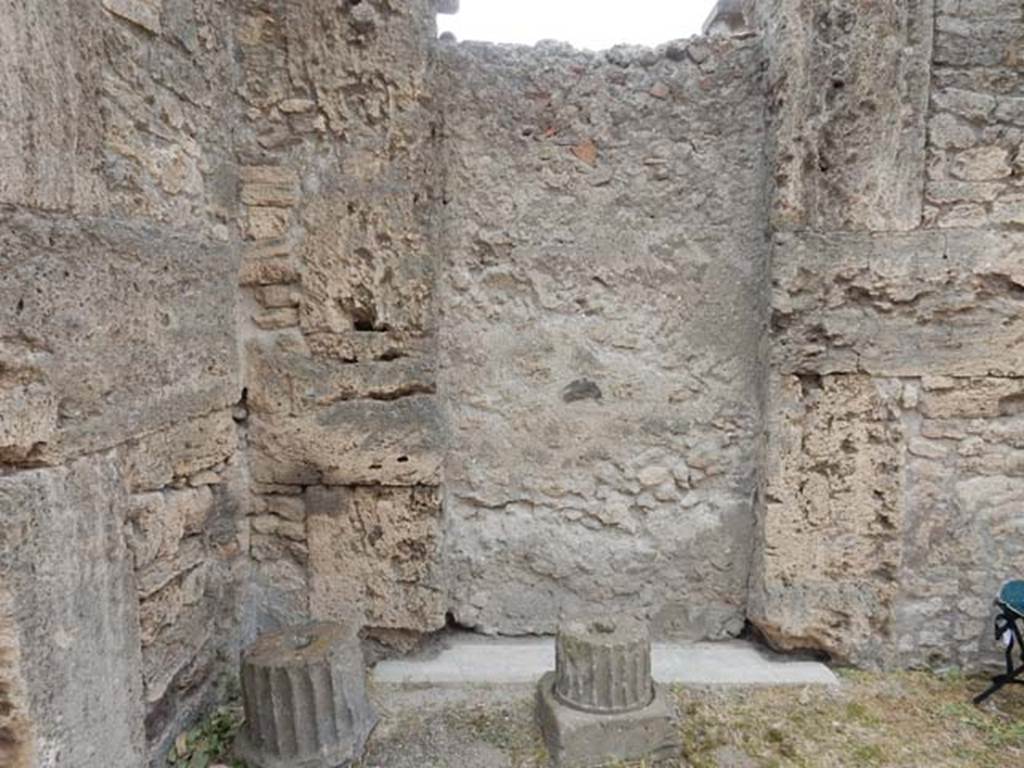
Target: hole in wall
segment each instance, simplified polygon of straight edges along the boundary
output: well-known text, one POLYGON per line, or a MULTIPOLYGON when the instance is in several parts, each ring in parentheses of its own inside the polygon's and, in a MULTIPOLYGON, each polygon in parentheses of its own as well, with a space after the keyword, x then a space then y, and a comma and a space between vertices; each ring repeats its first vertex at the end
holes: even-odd
POLYGON ((465 40, 533 45, 542 40, 556 40, 569 43, 575 47, 596 50, 607 49, 619 44, 655 46, 666 41, 700 34, 702 26, 716 5, 718 0, 633 0, 629 3, 595 3, 591 0, 515 0, 461 0, 457 14, 438 17, 439 34, 465 40))

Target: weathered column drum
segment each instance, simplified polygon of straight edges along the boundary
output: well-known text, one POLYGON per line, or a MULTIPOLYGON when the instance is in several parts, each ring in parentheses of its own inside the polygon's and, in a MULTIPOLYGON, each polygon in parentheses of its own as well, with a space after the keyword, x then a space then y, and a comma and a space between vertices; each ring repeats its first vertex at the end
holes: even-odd
POLYGON ((366 674, 362 651, 354 631, 337 624, 316 623, 262 635, 242 656, 241 679, 246 722, 237 747, 238 754, 255 768, 338 768, 361 756, 367 739, 376 722, 376 716, 366 697, 366 674))
POLYGON ((560 629, 556 642, 556 675, 555 694, 562 703, 579 710, 596 713, 624 712, 649 706, 655 695, 651 673, 651 646, 647 626, 639 621, 624 619, 611 620, 598 620, 587 623, 578 621, 568 623, 560 629))
POLYGON ((553 765, 559 768, 592 768, 619 761, 645 760, 651 765, 666 761, 678 763, 680 743, 676 713, 671 698, 653 682, 651 671, 651 645, 647 626, 642 622, 623 617, 612 619, 577 620, 564 623, 559 629, 556 644, 556 670, 545 675, 538 684, 537 715, 553 765))

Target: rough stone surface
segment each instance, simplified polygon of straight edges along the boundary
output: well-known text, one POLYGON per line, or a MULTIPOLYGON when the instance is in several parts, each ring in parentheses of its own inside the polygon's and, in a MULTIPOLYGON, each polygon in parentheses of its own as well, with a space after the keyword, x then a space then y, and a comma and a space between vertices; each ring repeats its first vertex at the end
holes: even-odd
MULTIPOLYGON (((777 101, 770 101, 770 142, 775 144, 774 210, 767 427, 757 552, 748 618, 773 642, 783 648, 810 647, 862 664, 977 666, 994 652, 984 633, 991 597, 1001 582, 1024 567, 1016 542, 1021 513, 1011 511, 1019 494, 1019 396, 1024 348, 1020 319, 1024 296, 1015 197, 1019 192, 1018 156, 1022 138, 1016 107, 1022 81, 1019 43, 1024 33, 1024 6, 988 0, 879 6, 851 3, 844 17, 822 8, 815 21, 826 26, 837 20, 852 49, 840 45, 818 49, 827 56, 823 75, 846 68, 839 97, 794 82, 788 58, 804 56, 805 45, 778 52, 777 101), (792 109, 792 99, 826 99, 847 111, 856 92, 866 135, 857 128, 835 146, 849 155, 843 163, 816 167, 806 152, 819 146, 807 129, 818 124, 792 109), (920 41, 898 53, 906 65, 894 89, 883 69, 850 70, 847 65, 886 41, 856 40, 878 12, 904 14, 909 41, 920 41), (843 206, 835 195, 855 189, 858 178, 896 146, 876 132, 897 129, 911 144, 890 160, 894 172, 872 172, 870 178, 884 194, 875 195, 866 186, 843 206), (863 89, 881 86, 887 99, 904 92, 903 121, 866 121, 885 100, 863 101, 863 89), (915 74, 930 45, 930 84, 915 74), (840 186, 812 188, 830 175, 840 186)), ((799 7, 782 2, 760 7, 769 46, 803 27, 799 7)))
POLYGON ((165 429, 186 415, 221 409, 238 399, 238 368, 234 337, 234 277, 238 269, 229 250, 219 243, 202 242, 164 229, 92 219, 85 220, 0 209, 0 372, 0 394, 11 406, 0 422, 0 450, 27 464, 53 464, 63 457, 108 448, 138 432, 165 429), (7 400, 9 387, 28 396, 7 400))
POLYGON ((222 92, 233 79, 234 11, 214 0, 118 0, 34 3, 11 0, 0 11, 0 208, 0 487, 0 691, 0 764, 87 768, 158 764, 169 741, 209 705, 238 637, 238 582, 245 576, 245 547, 236 526, 245 502, 246 472, 231 408, 242 396, 237 320, 239 251, 232 234, 239 196, 230 148, 235 107, 222 92))
POLYGON ((825 0, 809 3, 798 0, 760 0, 757 9, 768 58, 767 92, 769 173, 773 223, 780 229, 811 227, 827 229, 912 230, 920 224, 922 207, 922 183, 933 37, 933 0, 902 0, 878 4, 867 0, 825 0))
POLYGON ((441 528, 440 498, 437 490, 429 487, 390 488, 356 487, 352 488, 311 488, 308 492, 307 522, 311 568, 310 611, 317 619, 350 620, 354 618, 371 627, 430 631, 444 627, 446 603, 440 554, 441 528))
POLYGON ((359 758, 377 718, 367 699, 365 666, 355 630, 338 624, 318 623, 295 626, 262 636, 243 653, 241 675, 245 722, 238 751, 251 764, 260 768, 336 768, 359 758))
POLYGON ((749 614, 755 625, 773 644, 786 648, 822 650, 854 662, 870 661, 884 654, 902 549, 903 483, 902 428, 882 389, 869 376, 806 376, 785 376, 773 383, 770 401, 773 407, 767 448, 761 550, 749 614))
POLYGON ((766 270, 760 151, 763 141, 759 47, 751 40, 686 41, 679 57, 662 48, 632 60, 625 49, 594 55, 553 46, 529 49, 468 44, 443 49, 445 186, 439 385, 451 442, 444 468, 452 608, 458 622, 493 633, 553 632, 561 610, 580 613, 595 605, 645 613, 659 634, 681 637, 725 637, 742 629, 752 528, 760 362, 758 341, 766 270))
POLYGON ((22 725, 14 732, 13 753, 29 765, 58 766, 144 765, 146 750, 142 718, 142 664, 137 607, 132 580, 132 566, 117 517, 111 513, 111 501, 119 495, 116 466, 108 455, 74 461, 66 467, 25 472, 0 478, 0 579, 5 597, 4 618, 13 621, 2 633, 10 644, 4 654, 9 664, 16 650, 19 676, 15 677, 13 718, 22 725))
POLYGON ((749 0, 722 2, 712 36, 586 54, 553 42, 532 48, 437 42, 434 13, 456 10, 450 0, 238 0, 101 0, 97 2, 0 2, 0 486, 18 499, 0 518, 0 754, 5 762, 88 768, 158 760, 175 733, 206 709, 236 649, 265 629, 351 610, 370 632, 409 639, 452 621, 495 634, 551 633, 561 612, 590 608, 644 615, 656 637, 721 639, 750 621, 781 648, 809 647, 862 664, 984 664, 990 592, 1020 569, 1024 248, 1024 6, 1015 0, 749 0), (78 586, 97 599, 67 603, 78 586))
POLYGON ((1017 320, 1024 309, 1024 270, 1019 254, 1024 238, 1014 232, 984 233, 957 230, 948 232, 926 231, 905 235, 813 234, 777 235, 773 249, 772 300, 772 368, 784 373, 867 373, 880 376, 974 375, 1015 376, 1024 374, 1024 346, 1017 320))

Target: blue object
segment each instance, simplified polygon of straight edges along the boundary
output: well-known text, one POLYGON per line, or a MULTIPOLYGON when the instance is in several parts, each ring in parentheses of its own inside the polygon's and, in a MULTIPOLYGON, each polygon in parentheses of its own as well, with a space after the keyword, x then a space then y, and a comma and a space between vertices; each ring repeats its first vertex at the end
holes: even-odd
POLYGON ((979 705, 992 695, 1009 684, 1024 685, 1024 630, 1020 625, 1024 617, 1024 580, 1010 580, 1002 586, 995 601, 998 611, 994 621, 995 639, 1004 645, 1006 671, 993 677, 991 685, 983 692, 974 698, 974 704, 979 705), (1022 662, 1016 667, 1013 656, 1015 648, 1022 662))
POLYGON ((1011 610, 1019 616, 1024 617, 1024 580, 1011 580, 1004 584, 999 593, 997 600, 1000 605, 1011 610))

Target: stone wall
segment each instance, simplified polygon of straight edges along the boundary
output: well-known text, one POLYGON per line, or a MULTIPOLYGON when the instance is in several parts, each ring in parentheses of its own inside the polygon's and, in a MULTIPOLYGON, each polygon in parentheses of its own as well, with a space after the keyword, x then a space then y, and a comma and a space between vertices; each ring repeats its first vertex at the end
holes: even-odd
POLYGON ((1024 348, 1020 324, 1024 301, 1019 209, 1022 126, 1013 101, 1021 95, 1024 9, 1019 3, 946 1, 879 4, 838 0, 815 6, 784 1, 761 4, 769 57, 769 154, 774 170, 770 374, 764 496, 749 618, 773 643, 786 648, 812 648, 861 664, 923 665, 949 663, 976 666, 993 651, 985 629, 997 587, 1024 567, 1018 541, 1021 522, 1020 409, 1024 348), (828 42, 820 48, 792 43, 809 39, 828 42))
POLYGON ((759 352, 767 267, 762 173, 763 119, 760 45, 751 37, 684 40, 652 50, 625 48, 595 55, 552 44, 535 48, 465 44, 443 47, 438 88, 443 97, 445 179, 442 212, 439 385, 449 443, 445 464, 445 546, 450 608, 459 623, 493 633, 551 633, 561 613, 596 606, 646 615, 659 636, 718 638, 738 634, 743 627, 753 527, 762 362, 759 352))
POLYGON ((144 765, 212 701, 239 645, 263 629, 307 617, 355 620, 374 638, 402 648, 452 622, 494 633, 550 632, 560 611, 596 607, 647 614, 659 636, 715 638, 739 633, 748 620, 772 643, 869 665, 981 664, 987 657, 989 599, 1002 580, 1024 568, 1019 536, 1024 498, 1024 218, 1024 7, 1007 0, 746 0, 725 3, 710 37, 591 55, 553 44, 529 48, 435 42, 434 12, 453 8, 440 0, 99 0, 7 3, 0 17, 0 338, 0 761, 17 766, 144 765))
POLYGON ((232 410, 242 391, 236 325, 235 175, 230 151, 232 111, 223 105, 222 84, 233 79, 232 24, 223 3, 193 0, 112 0, 6 3, 0 33, 0 233, 0 591, 4 606, 0 613, 0 762, 37 766, 141 766, 216 696, 215 683, 234 647, 235 587, 245 561, 237 529, 246 477, 232 410))
POLYGON ((245 232, 242 278, 247 318, 243 326, 252 489, 252 550, 255 566, 247 633, 304 617, 349 619, 382 631, 430 632, 445 626, 445 603, 438 558, 441 514, 439 488, 443 435, 435 393, 434 245, 431 224, 439 175, 436 168, 437 120, 428 78, 435 32, 433 6, 425 1, 354 3, 340 12, 336 1, 243 3, 240 96, 247 108, 237 147, 245 232))

